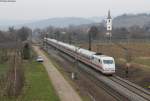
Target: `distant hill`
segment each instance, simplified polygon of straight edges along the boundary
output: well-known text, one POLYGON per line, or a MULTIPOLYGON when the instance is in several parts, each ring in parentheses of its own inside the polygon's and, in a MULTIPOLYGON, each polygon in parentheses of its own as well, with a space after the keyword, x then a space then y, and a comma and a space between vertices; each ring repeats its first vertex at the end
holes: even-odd
POLYGON ((94 21, 90 19, 82 18, 68 17, 64 18, 53 18, 45 20, 38 21, 30 23, 22 24, 25 26, 27 26, 33 28, 44 28, 49 26, 60 27, 68 27, 70 25, 75 25, 73 26, 84 24, 89 24, 94 23, 94 21))
MULTIPOLYGON (((23 26, 27 26, 33 29, 36 28, 45 28, 49 26, 60 27, 68 27, 70 25, 75 25, 73 26, 82 25, 91 24, 96 25, 94 24, 99 23, 105 19, 105 17, 101 16, 103 17, 91 17, 87 18, 75 17, 71 17, 57 18, 53 18, 41 20, 36 21, 30 20, 25 21, 23 20, 21 21, 20 19, 19 21, 15 20, 0 20, 0 29, 6 29, 10 26, 16 26, 14 27, 19 28, 23 26)), ((141 27, 150 23, 150 14, 123 14, 123 15, 115 17, 113 20, 113 27, 117 28, 122 27, 128 27, 126 28, 136 25, 141 26, 141 27)))
POLYGON ((114 28, 119 27, 127 27, 127 28, 132 26, 137 25, 141 27, 145 25, 150 22, 150 14, 134 14, 136 15, 130 14, 126 14, 119 16, 113 19, 113 27, 116 27, 114 28))
POLYGON ((103 17, 92 17, 88 18, 72 17, 65 17, 63 18, 53 18, 41 20, 36 21, 30 20, 0 20, 0 29, 2 30, 6 29, 10 26, 14 26, 15 28, 19 28, 23 26, 27 26, 33 29, 36 28, 44 28, 49 26, 60 27, 69 27, 67 26, 72 25, 77 26, 75 25, 89 24, 97 22, 101 22, 102 18, 103 17))
POLYGON ((99 23, 105 19, 105 17, 103 16, 99 16, 101 17, 94 16, 96 17, 90 17, 86 19, 88 19, 94 21, 95 23, 99 23))

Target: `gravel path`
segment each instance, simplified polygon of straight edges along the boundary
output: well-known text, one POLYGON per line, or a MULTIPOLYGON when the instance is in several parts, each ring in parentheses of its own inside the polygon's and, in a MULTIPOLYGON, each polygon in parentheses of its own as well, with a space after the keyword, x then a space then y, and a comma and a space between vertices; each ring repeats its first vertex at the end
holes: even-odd
POLYGON ((34 50, 36 51, 38 55, 42 56, 44 59, 43 65, 44 65, 47 71, 51 81, 52 81, 52 85, 53 84, 55 89, 58 94, 58 97, 59 95, 61 101, 82 101, 80 97, 77 93, 71 86, 64 78, 61 74, 55 67, 50 60, 46 57, 42 51, 43 50, 40 50, 38 46, 33 46, 34 50))

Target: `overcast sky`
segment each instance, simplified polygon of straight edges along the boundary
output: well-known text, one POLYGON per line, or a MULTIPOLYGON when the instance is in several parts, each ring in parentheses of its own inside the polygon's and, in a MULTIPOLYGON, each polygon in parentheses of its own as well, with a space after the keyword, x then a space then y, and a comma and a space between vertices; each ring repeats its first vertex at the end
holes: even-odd
POLYGON ((12 3, 8 3, 0 2, 0 19, 9 19, 32 20, 45 19, 55 17, 85 17, 102 16, 106 16, 108 9, 110 9, 113 16, 119 15, 125 13, 150 13, 150 0, 16 0, 16 2, 12 3))

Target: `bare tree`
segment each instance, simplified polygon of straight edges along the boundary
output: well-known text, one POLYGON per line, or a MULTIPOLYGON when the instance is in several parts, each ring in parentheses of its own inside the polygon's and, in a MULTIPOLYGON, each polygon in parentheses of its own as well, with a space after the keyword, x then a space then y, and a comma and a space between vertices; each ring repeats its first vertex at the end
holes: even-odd
POLYGON ((29 35, 33 34, 32 33, 32 30, 26 27, 23 27, 17 31, 17 34, 18 36, 21 41, 26 41, 28 39, 29 35))

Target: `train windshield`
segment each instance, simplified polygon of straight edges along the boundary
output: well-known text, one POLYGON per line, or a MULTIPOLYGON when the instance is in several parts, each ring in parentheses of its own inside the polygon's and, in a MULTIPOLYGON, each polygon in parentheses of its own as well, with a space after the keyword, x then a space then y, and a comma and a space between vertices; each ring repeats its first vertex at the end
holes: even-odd
POLYGON ((106 64, 113 64, 113 60, 103 60, 103 63, 106 64))

